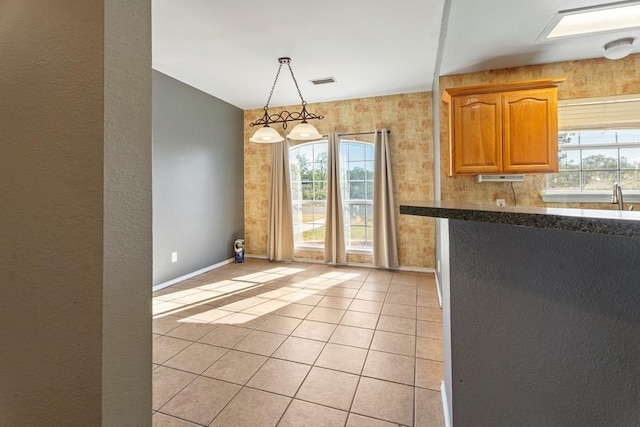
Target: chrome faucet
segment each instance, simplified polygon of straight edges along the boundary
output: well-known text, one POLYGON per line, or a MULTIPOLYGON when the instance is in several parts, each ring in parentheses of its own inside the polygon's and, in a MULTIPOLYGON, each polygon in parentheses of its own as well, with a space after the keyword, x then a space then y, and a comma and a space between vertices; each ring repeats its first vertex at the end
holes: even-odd
POLYGON ((613 183, 613 193, 611 199, 611 203, 613 204, 617 204, 618 206, 618 210, 623 210, 623 199, 622 190, 618 182, 613 183))

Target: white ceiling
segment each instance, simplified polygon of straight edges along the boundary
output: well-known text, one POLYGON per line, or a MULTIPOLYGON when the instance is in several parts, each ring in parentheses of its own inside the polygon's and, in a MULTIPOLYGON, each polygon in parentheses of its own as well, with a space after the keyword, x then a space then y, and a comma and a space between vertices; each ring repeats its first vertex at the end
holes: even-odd
MULTIPOLYGON (((260 108, 265 105, 278 67, 277 57, 288 56, 305 100, 309 103, 431 90, 440 45, 441 62, 436 73, 442 75, 534 64, 602 57, 604 43, 623 37, 635 37, 634 53, 640 51, 640 29, 542 42, 535 41, 558 11, 602 4, 602 0, 328 0, 315 3, 298 0, 277 0, 269 2, 254 0, 153 0, 153 68, 243 109, 260 108), (331 76, 336 78, 336 84, 314 86, 308 80, 331 76)), ((284 67, 269 106, 299 104, 300 100, 288 70, 284 67)))

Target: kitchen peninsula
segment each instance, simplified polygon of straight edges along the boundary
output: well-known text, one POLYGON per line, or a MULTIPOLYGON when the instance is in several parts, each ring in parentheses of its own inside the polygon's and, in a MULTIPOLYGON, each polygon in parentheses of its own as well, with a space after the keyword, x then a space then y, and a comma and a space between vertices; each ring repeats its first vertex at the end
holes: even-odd
POLYGON ((400 214, 440 218, 440 270, 438 274, 443 300, 445 392, 450 420, 454 426, 636 426, 640 421, 640 213, 602 210, 485 207, 455 202, 401 203, 400 214))

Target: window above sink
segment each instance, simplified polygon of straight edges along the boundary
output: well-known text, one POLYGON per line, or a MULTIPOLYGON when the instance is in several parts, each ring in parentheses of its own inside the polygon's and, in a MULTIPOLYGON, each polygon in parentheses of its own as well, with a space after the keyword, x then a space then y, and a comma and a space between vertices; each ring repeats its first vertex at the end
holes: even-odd
POLYGON ((559 172, 547 176, 547 187, 542 199, 546 202, 592 202, 609 203, 612 185, 617 182, 621 185, 627 201, 640 201, 640 96, 627 96, 622 97, 600 98, 591 98, 587 100, 568 100, 559 102, 558 114, 559 118, 558 150, 559 172))

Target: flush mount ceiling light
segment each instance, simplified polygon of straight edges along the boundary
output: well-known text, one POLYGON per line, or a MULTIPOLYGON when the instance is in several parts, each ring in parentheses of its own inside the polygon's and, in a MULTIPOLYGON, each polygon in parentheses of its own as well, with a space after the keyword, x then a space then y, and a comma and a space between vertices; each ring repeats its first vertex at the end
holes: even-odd
POLYGON ((567 10, 558 12, 547 26, 538 39, 539 41, 584 35, 589 34, 600 33, 640 28, 640 1, 624 1, 603 5, 567 10))
POLYGON ((316 115, 307 111, 306 108, 307 103, 303 98, 296 79, 291 68, 290 63, 291 59, 287 57, 282 57, 277 59, 280 65, 277 71, 276 76, 264 109, 264 114, 261 118, 250 124, 250 127, 257 126, 261 126, 250 139, 250 141, 260 143, 274 143, 283 141, 284 139, 276 130, 270 127, 271 124, 282 123, 283 130, 287 128, 287 123, 292 122, 301 121, 301 123, 295 126, 288 135, 289 139, 300 140, 311 140, 323 138, 315 127, 308 123, 307 120, 318 119, 322 119, 325 117, 316 115), (293 112, 283 111, 278 114, 274 114, 270 115, 268 111, 269 103, 278 80, 279 75, 283 65, 288 67, 302 103, 302 108, 300 112, 293 112))
POLYGON ((604 56, 608 59, 614 60, 623 58, 627 56, 632 52, 633 48, 633 38, 624 38, 615 40, 605 44, 604 49, 604 56))

